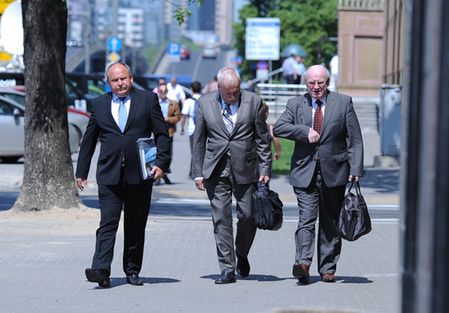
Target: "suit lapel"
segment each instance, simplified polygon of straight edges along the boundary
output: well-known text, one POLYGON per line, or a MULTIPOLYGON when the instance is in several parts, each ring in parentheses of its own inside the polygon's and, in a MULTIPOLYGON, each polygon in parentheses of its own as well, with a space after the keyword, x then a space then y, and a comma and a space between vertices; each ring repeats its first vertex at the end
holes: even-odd
POLYGON ((112 94, 108 92, 107 97, 104 98, 104 115, 107 119, 108 121, 111 125, 115 125, 118 130, 120 131, 120 129, 117 124, 113 117, 112 112, 112 94))
POLYGON ((126 125, 125 126, 124 132, 126 132, 135 116, 138 108, 138 104, 141 103, 143 103, 144 99, 143 100, 141 96, 143 94, 133 91, 131 95, 130 107, 126 125))
POLYGON ((242 122, 247 114, 248 111, 250 106, 251 105, 249 100, 244 91, 242 91, 240 99, 239 107, 237 113, 237 119, 232 132, 231 135, 235 133, 237 130, 242 124, 242 122))
POLYGON ((312 105, 312 99, 310 95, 309 94, 305 94, 304 98, 303 96, 302 109, 303 107, 304 124, 310 127, 312 127, 313 114, 312 105))
POLYGON ((221 101, 219 92, 217 92, 217 95, 214 100, 213 103, 212 107, 213 113, 218 124, 226 134, 230 134, 223 120, 222 112, 221 107, 221 101))
POLYGON ((326 127, 328 123, 331 118, 335 105, 335 99, 333 93, 329 92, 327 96, 326 105, 326 107, 324 113, 324 118, 322 127, 321 134, 324 134, 326 127))

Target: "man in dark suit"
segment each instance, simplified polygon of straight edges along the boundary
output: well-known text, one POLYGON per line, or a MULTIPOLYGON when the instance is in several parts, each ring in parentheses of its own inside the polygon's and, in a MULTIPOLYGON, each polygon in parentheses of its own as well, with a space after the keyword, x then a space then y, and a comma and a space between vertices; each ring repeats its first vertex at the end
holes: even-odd
POLYGON ((214 283, 219 284, 226 284, 235 282, 235 268, 241 277, 249 276, 250 268, 247 256, 255 236, 256 230, 253 213, 252 194, 255 190, 257 181, 269 182, 271 172, 271 152, 267 127, 264 116, 261 100, 257 95, 240 89, 240 76, 233 68, 222 68, 217 75, 219 89, 200 98, 195 127, 193 146, 193 174, 197 188, 206 191, 211 204, 215 239, 221 275, 214 283), (234 252, 232 214, 232 195, 234 195, 237 204, 236 208, 238 221, 234 252))
POLYGON ((79 189, 83 190, 87 185, 87 179, 92 156, 100 138, 101 148, 98 160, 96 178, 98 186, 99 200, 101 215, 100 225, 96 233, 96 244, 92 267, 84 270, 88 281, 97 283, 102 287, 110 287, 110 268, 112 261, 116 234, 122 209, 124 213, 124 239, 123 268, 128 283, 134 285, 143 285, 143 281, 139 276, 143 258, 145 229, 150 206, 153 180, 141 181, 140 168, 136 144, 137 139, 154 136, 157 148, 157 160, 151 172, 155 180, 160 179, 170 164, 169 145, 169 138, 165 121, 158 103, 158 98, 154 93, 133 89, 132 85, 133 79, 129 66, 118 62, 109 66, 106 70, 107 81, 111 88, 111 92, 92 100, 92 113, 80 148, 76 172, 76 183, 79 189))
POLYGON ((318 270, 323 282, 336 282, 335 272, 341 249, 341 239, 338 234, 336 226, 344 196, 346 183, 354 179, 358 181, 363 172, 363 144, 359 123, 353 107, 352 99, 348 96, 328 91, 329 73, 323 65, 313 65, 305 72, 305 80, 308 90, 306 94, 289 100, 285 111, 275 124, 274 129, 275 136, 296 141, 291 161, 290 182, 297 197, 299 212, 299 223, 295 234, 296 252, 296 261, 293 267, 293 275, 298 278, 299 284, 307 284, 309 280, 309 270, 313 255, 315 234, 315 223, 319 215, 319 228, 317 248, 318 260, 318 270))

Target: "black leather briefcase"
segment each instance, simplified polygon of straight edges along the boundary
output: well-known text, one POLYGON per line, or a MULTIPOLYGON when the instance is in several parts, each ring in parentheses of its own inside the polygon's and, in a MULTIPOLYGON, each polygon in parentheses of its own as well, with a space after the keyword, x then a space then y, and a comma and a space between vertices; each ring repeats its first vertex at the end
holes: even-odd
POLYGON ((279 197, 278 193, 270 190, 268 186, 262 182, 258 182, 258 189, 253 193, 253 197, 255 214, 255 221, 257 228, 265 230, 277 230, 281 228, 283 221, 283 212, 282 210, 283 204, 279 197))

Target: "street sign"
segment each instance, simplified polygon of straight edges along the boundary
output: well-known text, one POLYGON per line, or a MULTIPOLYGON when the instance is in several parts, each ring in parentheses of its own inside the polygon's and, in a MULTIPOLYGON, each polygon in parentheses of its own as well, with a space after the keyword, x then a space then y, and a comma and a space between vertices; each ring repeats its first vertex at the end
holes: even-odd
POLYGON ((108 52, 107 58, 108 62, 110 62, 114 63, 120 61, 121 57, 117 52, 110 52, 109 54, 108 52))
POLYGON ((279 60, 280 40, 280 19, 276 18, 248 18, 246 21, 245 59, 249 60, 279 60))
POLYGON ((170 61, 175 62, 180 62, 181 57, 180 53, 181 47, 179 43, 169 43, 167 49, 167 53, 169 57, 170 61))
POLYGON ((117 52, 121 51, 122 45, 122 40, 114 36, 113 36, 109 38, 107 42, 107 47, 109 52, 117 52))

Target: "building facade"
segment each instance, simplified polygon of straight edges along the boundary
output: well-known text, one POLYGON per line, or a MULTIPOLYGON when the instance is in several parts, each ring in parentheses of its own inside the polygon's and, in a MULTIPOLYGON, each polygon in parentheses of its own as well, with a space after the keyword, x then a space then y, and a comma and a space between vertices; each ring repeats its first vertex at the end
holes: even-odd
POLYGON ((354 96, 378 96, 382 80, 384 65, 384 60, 382 57, 384 54, 384 26, 385 22, 384 13, 385 0, 339 0, 339 15, 338 46, 339 60, 338 83, 337 87, 339 91, 354 96))

